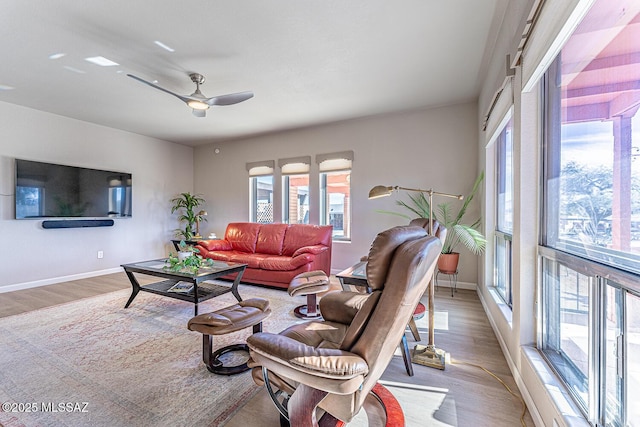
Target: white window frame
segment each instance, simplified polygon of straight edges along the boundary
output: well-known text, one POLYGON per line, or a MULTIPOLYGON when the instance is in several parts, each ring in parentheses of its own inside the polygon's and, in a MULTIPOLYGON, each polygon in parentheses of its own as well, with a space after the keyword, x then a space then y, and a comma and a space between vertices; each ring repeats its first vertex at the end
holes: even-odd
MULTIPOLYGON (((310 172, 311 156, 300 156, 302 157, 297 157, 282 159, 278 159, 278 165, 281 169, 282 183, 282 222, 285 223, 291 224, 289 200, 290 192, 290 178, 306 176, 309 182, 308 189, 309 193, 311 192, 310 172)), ((310 216, 311 204, 310 195, 308 193, 309 214, 310 216)))
POLYGON ((342 230, 334 227, 333 234, 333 240, 340 241, 351 241, 352 218, 351 211, 351 187, 350 180, 353 161, 353 151, 342 151, 344 152, 322 154, 316 155, 316 163, 318 164, 319 176, 320 196, 319 211, 320 225, 332 225, 330 214, 330 196, 327 190, 327 180, 330 175, 349 173, 347 177, 349 188, 345 193, 345 197, 343 207, 342 230))
POLYGON ((249 174, 249 220, 252 222, 261 222, 258 213, 258 189, 259 180, 265 177, 271 177, 272 186, 271 205, 271 222, 274 222, 273 200, 274 190, 274 179, 275 161, 269 160, 270 161, 253 162, 247 163, 246 167, 249 174))
POLYGON ((494 285, 497 292, 509 308, 513 308, 513 253, 512 249, 513 231, 514 188, 513 127, 512 107, 501 122, 496 131, 497 135, 494 142, 496 159, 495 164, 495 218, 494 245, 494 285), (501 191, 499 187, 503 184, 502 180, 507 171, 502 169, 506 167, 510 160, 511 176, 511 229, 501 227, 500 215, 504 213, 500 207, 501 203, 505 206, 505 201, 501 199, 501 191), (510 124, 511 131, 511 158, 507 160, 507 154, 503 152, 507 136, 507 129, 510 124))

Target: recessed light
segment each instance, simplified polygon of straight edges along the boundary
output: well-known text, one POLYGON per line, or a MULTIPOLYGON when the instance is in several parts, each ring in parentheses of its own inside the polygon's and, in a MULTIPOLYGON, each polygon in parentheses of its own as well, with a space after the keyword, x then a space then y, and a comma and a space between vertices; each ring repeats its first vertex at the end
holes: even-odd
POLYGON ((80 74, 85 74, 86 72, 82 70, 69 66, 62 67, 70 71, 80 74))
POLYGON ((12 90, 15 88, 7 85, 4 85, 0 84, 0 90, 5 91, 12 90))
POLYGON ((172 48, 161 42, 162 41, 154 41, 154 43, 158 46, 170 52, 174 52, 176 50, 172 48))
POLYGON ((49 57, 48 58, 52 60, 56 60, 61 58, 67 55, 65 54, 67 53, 56 53, 49 55, 49 57))
POLYGON ((100 66, 106 66, 104 67, 111 66, 118 66, 119 64, 115 62, 101 56, 97 56, 95 57, 89 57, 84 59, 87 61, 93 63, 100 66))

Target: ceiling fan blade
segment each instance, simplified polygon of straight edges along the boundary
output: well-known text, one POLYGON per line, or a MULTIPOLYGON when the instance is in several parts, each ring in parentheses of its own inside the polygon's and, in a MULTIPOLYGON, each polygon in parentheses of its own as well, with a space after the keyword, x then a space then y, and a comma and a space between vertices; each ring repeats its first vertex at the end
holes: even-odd
POLYGON ((157 89, 174 96, 178 98, 184 102, 188 102, 189 98, 175 93, 168 90, 148 81, 131 74, 127 74, 127 76, 132 78, 140 82, 148 85, 152 87, 157 89))
POLYGON ((199 117, 205 117, 206 115, 206 110, 192 109, 192 112, 194 116, 199 117))
POLYGON ((254 96, 253 92, 247 91, 233 94, 223 95, 215 97, 209 98, 204 102, 212 106, 216 105, 221 106, 231 105, 239 103, 249 99, 254 96))

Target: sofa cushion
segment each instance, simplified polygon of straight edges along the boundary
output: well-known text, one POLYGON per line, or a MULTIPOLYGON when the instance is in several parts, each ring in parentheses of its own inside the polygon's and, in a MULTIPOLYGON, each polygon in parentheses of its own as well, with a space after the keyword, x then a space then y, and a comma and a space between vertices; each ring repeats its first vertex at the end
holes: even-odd
POLYGON ((332 226, 320 226, 304 224, 291 224, 288 228, 285 235, 282 254, 288 256, 292 256, 296 250, 304 246, 318 245, 319 244, 327 246, 330 244, 332 235, 332 226))
POLYGON ((265 270, 286 271, 294 270, 312 261, 314 257, 313 255, 306 253, 295 257, 283 256, 270 256, 265 258, 260 261, 260 268, 265 270))
POLYGON ((255 252, 258 253, 276 255, 281 255, 282 251, 285 233, 288 227, 288 224, 263 224, 259 230, 257 240, 255 252))
POLYGON ((225 240, 229 242, 233 250, 251 253, 255 252, 258 233, 261 226, 261 224, 255 223, 241 222, 243 223, 230 223, 227 227, 225 234, 225 240))
POLYGON ((262 260, 271 256, 272 255, 255 253, 255 254, 244 253, 244 252, 233 251, 230 255, 230 262, 242 263, 246 264, 250 268, 260 268, 260 264, 262 260))
POLYGON ((226 262, 230 262, 233 251, 210 251, 203 254, 202 254, 204 258, 210 258, 210 259, 222 261, 226 262))

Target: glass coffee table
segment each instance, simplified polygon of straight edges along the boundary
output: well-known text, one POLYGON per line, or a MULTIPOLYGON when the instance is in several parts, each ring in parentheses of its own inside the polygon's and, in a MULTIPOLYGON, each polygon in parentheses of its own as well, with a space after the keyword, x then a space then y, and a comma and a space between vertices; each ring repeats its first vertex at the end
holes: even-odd
POLYGON ((130 281, 132 286, 132 293, 124 308, 128 308, 140 291, 146 292, 181 300, 191 302, 195 305, 194 314, 198 315, 198 303, 227 293, 231 292, 238 301, 243 301, 238 292, 238 287, 247 264, 219 261, 215 260, 212 266, 201 267, 196 274, 186 271, 173 271, 164 268, 166 259, 153 260, 121 265, 130 281), (166 279, 145 285, 140 285, 134 274, 148 275, 166 279), (209 282, 212 280, 232 273, 238 273, 230 285, 209 282), (177 287, 182 287, 181 292, 177 287))

